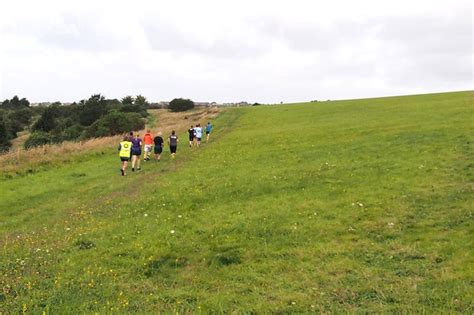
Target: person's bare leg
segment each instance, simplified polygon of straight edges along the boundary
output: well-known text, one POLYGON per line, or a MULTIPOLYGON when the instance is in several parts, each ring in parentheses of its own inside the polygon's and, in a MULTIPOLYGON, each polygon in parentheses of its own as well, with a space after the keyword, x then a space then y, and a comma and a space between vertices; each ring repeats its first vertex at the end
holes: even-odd
POLYGON ((135 169, 137 157, 136 155, 132 155, 132 171, 136 170, 135 169))
POLYGON ((126 170, 128 162, 126 161, 122 161, 122 175, 125 176, 126 174, 126 170))

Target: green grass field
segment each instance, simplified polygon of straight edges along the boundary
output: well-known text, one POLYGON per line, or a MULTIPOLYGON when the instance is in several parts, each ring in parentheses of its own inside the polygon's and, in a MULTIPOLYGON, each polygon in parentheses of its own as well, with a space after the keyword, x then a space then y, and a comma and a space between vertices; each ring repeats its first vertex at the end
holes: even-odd
POLYGON ((472 313, 474 303, 473 206, 473 92, 453 93, 228 109, 214 121, 215 129, 211 142, 198 149, 188 149, 184 130, 175 162, 166 153, 161 163, 146 162, 141 173, 130 173, 126 178, 119 177, 119 163, 115 145, 36 172, 0 180, 0 277, 0 313, 42 313, 195 312, 381 312, 472 313))

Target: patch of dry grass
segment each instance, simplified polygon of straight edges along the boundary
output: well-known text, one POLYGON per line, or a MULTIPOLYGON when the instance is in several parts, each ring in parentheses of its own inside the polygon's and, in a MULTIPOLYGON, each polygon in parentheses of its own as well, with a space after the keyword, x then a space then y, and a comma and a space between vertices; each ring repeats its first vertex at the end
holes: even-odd
POLYGON ((17 133, 17 137, 15 139, 11 140, 12 145, 11 150, 15 151, 19 148, 22 148, 23 146, 23 145, 28 138, 30 134, 30 132, 28 131, 22 131, 17 133))
POLYGON ((207 122, 209 120, 214 119, 218 115, 220 110, 216 107, 210 108, 200 108, 190 111, 174 113, 169 111, 165 109, 160 109, 148 110, 157 126, 150 127, 153 134, 161 131, 165 136, 171 133, 172 130, 181 131, 187 130, 190 125, 194 125, 200 123, 203 127, 207 122))

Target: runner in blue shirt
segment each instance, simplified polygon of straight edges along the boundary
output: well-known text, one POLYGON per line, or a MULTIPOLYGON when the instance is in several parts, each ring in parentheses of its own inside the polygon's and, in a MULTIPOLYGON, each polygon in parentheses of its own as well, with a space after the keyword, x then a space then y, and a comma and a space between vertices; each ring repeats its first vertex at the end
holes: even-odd
POLYGON ((202 134, 202 127, 199 125, 201 124, 197 124, 195 128, 194 127, 195 133, 195 135, 197 147, 199 147, 201 142, 202 134))
POLYGON ((211 133, 213 127, 209 121, 206 126, 206 142, 208 142, 210 137, 210 133, 211 133))

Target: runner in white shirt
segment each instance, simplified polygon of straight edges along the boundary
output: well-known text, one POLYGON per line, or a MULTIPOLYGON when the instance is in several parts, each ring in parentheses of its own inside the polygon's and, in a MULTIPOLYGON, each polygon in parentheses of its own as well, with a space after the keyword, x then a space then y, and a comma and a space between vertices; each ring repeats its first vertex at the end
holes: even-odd
POLYGON ((195 128, 194 127, 195 133, 195 137, 197 142, 197 146, 199 147, 201 142, 202 134, 202 126, 201 128, 200 124, 197 124, 195 128))

